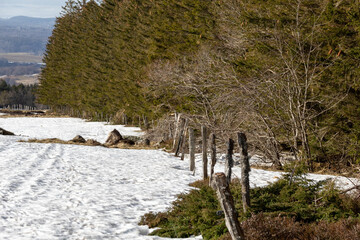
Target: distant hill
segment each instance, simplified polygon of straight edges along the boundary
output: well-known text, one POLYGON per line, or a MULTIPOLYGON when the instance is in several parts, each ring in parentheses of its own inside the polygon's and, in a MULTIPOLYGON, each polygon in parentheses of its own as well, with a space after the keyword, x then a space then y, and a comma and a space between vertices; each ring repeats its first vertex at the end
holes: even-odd
POLYGON ((55 18, 37 18, 22 16, 18 16, 7 19, 1 19, 0 17, 0 26, 4 26, 21 27, 32 27, 39 28, 52 29, 54 25, 55 22, 55 18))
POLYGON ((0 19, 0 52, 26 52, 41 55, 45 50, 46 45, 48 37, 51 35, 53 27, 55 22, 55 18, 35 18, 22 16, 19 16, 8 19, 0 19))

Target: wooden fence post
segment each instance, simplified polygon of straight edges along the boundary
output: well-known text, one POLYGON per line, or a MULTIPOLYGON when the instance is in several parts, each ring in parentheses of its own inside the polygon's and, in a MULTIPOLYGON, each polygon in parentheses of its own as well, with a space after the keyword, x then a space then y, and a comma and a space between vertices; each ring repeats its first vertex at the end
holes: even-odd
POLYGON ((188 120, 186 119, 181 119, 181 122, 178 135, 176 142, 175 151, 175 156, 178 156, 181 149, 182 143, 184 139, 184 130, 188 122, 188 120))
POLYGON ((238 142, 240 150, 241 173, 241 182, 243 209, 244 212, 248 211, 247 210, 250 206, 250 186, 249 177, 250 167, 248 153, 248 148, 246 134, 238 132, 238 142))
POLYGON ((190 163, 190 171, 194 171, 195 169, 195 141, 194 130, 193 128, 189 128, 189 147, 190 163))
POLYGON ((203 170, 203 176, 204 180, 208 178, 208 168, 207 149, 207 128, 204 126, 201 127, 202 141, 202 152, 203 170))
POLYGON ((123 123, 124 125, 128 125, 128 121, 127 116, 124 112, 123 117, 123 123))
POLYGON ((185 154, 186 144, 186 140, 188 128, 188 124, 189 120, 187 118, 186 120, 183 132, 182 138, 181 153, 181 160, 184 160, 185 154))
POLYGON ((147 131, 149 128, 149 124, 147 116, 145 116, 144 119, 144 126, 147 131))
POLYGON ((213 134, 212 132, 210 141, 211 147, 211 166, 210 179, 209 184, 210 186, 213 176, 214 172, 214 168, 216 164, 216 137, 214 133, 213 134))
POLYGON ((230 138, 228 142, 227 152, 225 166, 225 170, 226 178, 229 185, 231 182, 231 178, 233 163, 233 158, 232 158, 234 146, 234 141, 230 138))
POLYGON ((175 129, 173 143, 173 151, 175 151, 177 146, 177 142, 179 133, 180 129, 179 131, 180 126, 179 126, 181 118, 181 113, 175 113, 175 129))
POLYGON ((224 173, 215 173, 211 183, 212 188, 216 191, 217 196, 221 206, 224 212, 225 218, 225 222, 228 230, 233 240, 244 240, 245 238, 244 233, 239 223, 235 206, 232 195, 230 191, 228 182, 226 177, 224 173))

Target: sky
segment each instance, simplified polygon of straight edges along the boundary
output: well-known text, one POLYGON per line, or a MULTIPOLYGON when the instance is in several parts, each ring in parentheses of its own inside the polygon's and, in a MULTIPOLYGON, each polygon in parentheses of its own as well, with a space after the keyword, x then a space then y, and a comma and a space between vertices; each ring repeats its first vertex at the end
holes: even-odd
POLYGON ((15 16, 27 16, 31 17, 50 18, 57 17, 62 10, 61 6, 65 6, 66 0, 0 0, 0 18, 9 18, 15 16))

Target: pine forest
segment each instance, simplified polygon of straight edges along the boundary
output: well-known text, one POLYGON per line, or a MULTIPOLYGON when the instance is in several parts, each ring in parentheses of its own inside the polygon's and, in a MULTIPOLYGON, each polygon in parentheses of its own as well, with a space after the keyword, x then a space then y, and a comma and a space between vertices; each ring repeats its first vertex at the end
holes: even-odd
POLYGON ((184 113, 195 122, 205 125, 222 139, 226 139, 234 132, 240 130, 247 132, 251 146, 272 161, 277 168, 281 168, 280 157, 284 151, 291 152, 296 159, 303 160, 312 171, 322 166, 339 173, 345 169, 359 168, 360 154, 360 2, 356 0, 252 0, 128 0, 78 1, 69 0, 57 20, 44 57, 45 66, 42 70, 38 92, 39 103, 49 105, 53 110, 82 115, 96 120, 97 116, 114 116, 118 113, 125 113, 131 120, 143 116, 158 122, 174 112, 184 113))

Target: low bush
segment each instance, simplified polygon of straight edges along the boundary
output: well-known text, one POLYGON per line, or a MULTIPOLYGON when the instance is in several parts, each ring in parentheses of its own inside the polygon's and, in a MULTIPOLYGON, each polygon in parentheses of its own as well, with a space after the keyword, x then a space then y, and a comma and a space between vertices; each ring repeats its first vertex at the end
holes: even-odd
MULTIPOLYGON (((313 182, 303 178, 292 178, 285 176, 284 178, 266 187, 251 189, 251 207, 246 213, 242 213, 241 188, 238 180, 234 180, 231 185, 231 189, 240 221, 248 239, 315 239, 352 239, 360 239, 360 202, 347 195, 341 194, 330 181, 313 182)), ((162 213, 148 213, 142 217, 140 224, 146 224, 151 228, 158 227, 152 234, 164 237, 188 237, 201 234, 204 239, 231 239, 226 228, 223 214, 215 193, 208 185, 208 181, 198 181, 192 184, 195 188, 186 194, 180 194, 169 211, 162 213)))

